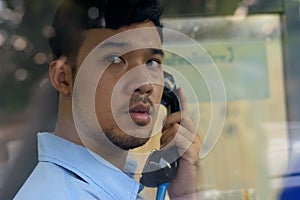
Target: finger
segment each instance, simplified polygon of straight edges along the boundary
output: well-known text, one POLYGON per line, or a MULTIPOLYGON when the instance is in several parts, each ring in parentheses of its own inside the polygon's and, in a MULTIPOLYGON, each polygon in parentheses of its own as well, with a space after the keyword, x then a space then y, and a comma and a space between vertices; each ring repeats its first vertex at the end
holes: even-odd
POLYGON ((194 139, 196 134, 197 134, 196 132, 192 132, 187 129, 186 127, 179 125, 179 126, 178 130, 174 139, 176 140, 176 144, 178 144, 179 141, 180 143, 179 139, 176 138, 176 136, 179 136, 185 138, 187 141, 192 142, 194 139))
POLYGON ((163 127, 163 131, 171 126, 176 123, 180 123, 182 118, 181 116, 181 112, 174 112, 176 113, 172 113, 168 116, 167 117, 164 123, 163 127))
POLYGON ((182 88, 180 86, 178 89, 178 94, 180 98, 181 102, 182 109, 183 111, 187 111, 188 110, 188 106, 187 99, 184 93, 182 88))
POLYGON ((182 119, 180 123, 180 125, 181 125, 190 131, 190 132, 195 133, 197 131, 197 127, 196 127, 194 122, 190 116, 187 112, 182 112, 182 119))
POLYGON ((163 132, 161 137, 160 140, 161 148, 162 148, 168 145, 170 146, 174 146, 175 144, 175 140, 171 145, 172 139, 173 141, 178 131, 179 127, 179 125, 178 124, 174 124, 171 126, 163 132))
POLYGON ((199 158, 199 154, 201 146, 201 144, 200 135, 197 133, 192 136, 194 137, 186 137, 186 135, 188 135, 184 129, 179 130, 180 133, 175 136, 174 141, 178 150, 178 152, 180 156, 183 159, 192 161, 193 160, 198 160, 199 158))
POLYGON ((193 132, 197 131, 197 127, 196 129, 194 122, 190 116, 188 110, 188 104, 186 96, 184 93, 183 89, 180 86, 178 89, 178 94, 180 98, 182 107, 181 114, 182 115, 181 117, 182 119, 180 123, 182 125, 192 132, 193 132))
POLYGON ((190 145, 193 141, 195 137, 197 134, 196 132, 192 132, 187 129, 183 126, 180 125, 176 123, 172 125, 162 133, 161 142, 162 147, 168 146, 173 146, 175 145, 183 149, 185 149, 185 145, 190 145))
POLYGON ((188 114, 188 113, 181 112, 177 112, 169 115, 166 119, 163 126, 163 130, 162 131, 166 130, 168 128, 173 125, 173 124, 178 123, 182 126, 183 126, 187 129, 192 132, 194 132, 198 129, 195 126, 194 122, 188 114))
POLYGON ((168 140, 171 138, 164 138, 166 139, 160 149, 166 152, 170 152, 168 151, 172 149, 172 151, 176 150, 177 157, 176 159, 180 158, 185 152, 189 149, 191 142, 187 140, 187 139, 180 135, 176 135, 172 140, 168 140))
POLYGON ((185 127, 192 132, 196 131, 196 129, 193 121, 189 115, 187 114, 189 113, 179 111, 171 114, 166 118, 163 127, 163 131, 172 125, 172 124, 179 123, 183 126, 185 127))

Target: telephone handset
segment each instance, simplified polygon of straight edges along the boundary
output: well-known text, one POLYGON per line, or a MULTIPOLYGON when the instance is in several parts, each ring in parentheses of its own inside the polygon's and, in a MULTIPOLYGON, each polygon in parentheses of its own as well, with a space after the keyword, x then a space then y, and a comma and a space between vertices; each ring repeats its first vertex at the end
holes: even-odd
MULTIPOLYGON (((176 174, 179 161, 179 155, 176 147, 172 147, 165 150, 154 150, 150 155, 147 160, 142 173, 140 181, 141 184, 147 187, 158 187, 157 198, 155 199, 164 199, 164 198, 168 183, 172 181, 176 174)), ((168 114, 179 111, 181 109, 178 95, 177 88, 175 83, 174 78, 170 73, 164 71, 164 85, 165 83, 163 94, 161 101, 162 105, 166 106, 168 114)))

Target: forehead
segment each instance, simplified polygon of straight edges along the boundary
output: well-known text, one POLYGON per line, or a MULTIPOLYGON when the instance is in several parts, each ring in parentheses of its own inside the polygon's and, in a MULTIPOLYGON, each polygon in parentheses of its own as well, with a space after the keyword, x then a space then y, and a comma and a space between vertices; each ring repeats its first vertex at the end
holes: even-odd
POLYGON ((160 49, 161 47, 161 41, 156 26, 151 22, 144 22, 146 23, 133 24, 116 30, 112 29, 92 29, 88 30, 83 33, 84 37, 84 40, 79 50, 78 55, 78 64, 82 63, 84 59, 94 48, 98 48, 100 50, 107 51, 118 50, 119 54, 120 51, 125 53, 139 49, 151 48, 160 49))

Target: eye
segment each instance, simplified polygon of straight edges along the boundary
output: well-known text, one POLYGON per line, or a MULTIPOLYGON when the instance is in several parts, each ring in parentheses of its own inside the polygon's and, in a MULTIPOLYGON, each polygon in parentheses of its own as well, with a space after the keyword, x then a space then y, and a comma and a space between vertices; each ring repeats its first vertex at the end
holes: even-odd
POLYGON ((114 64, 126 63, 125 62, 125 61, 121 56, 115 55, 111 55, 107 56, 105 60, 109 63, 114 64))
POLYGON ((161 65, 161 61, 160 60, 152 59, 146 62, 146 66, 153 67, 154 68, 162 66, 161 65))

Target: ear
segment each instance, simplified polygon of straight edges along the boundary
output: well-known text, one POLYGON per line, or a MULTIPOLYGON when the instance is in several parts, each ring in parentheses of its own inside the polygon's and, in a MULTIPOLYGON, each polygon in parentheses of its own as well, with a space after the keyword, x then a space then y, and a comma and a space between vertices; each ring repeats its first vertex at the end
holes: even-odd
POLYGON ((63 95, 68 96, 71 94, 72 94, 72 81, 73 83, 72 76, 72 72, 71 67, 70 65, 66 63, 66 59, 60 59, 52 61, 49 67, 49 74, 51 82, 54 87, 59 93, 63 95))

